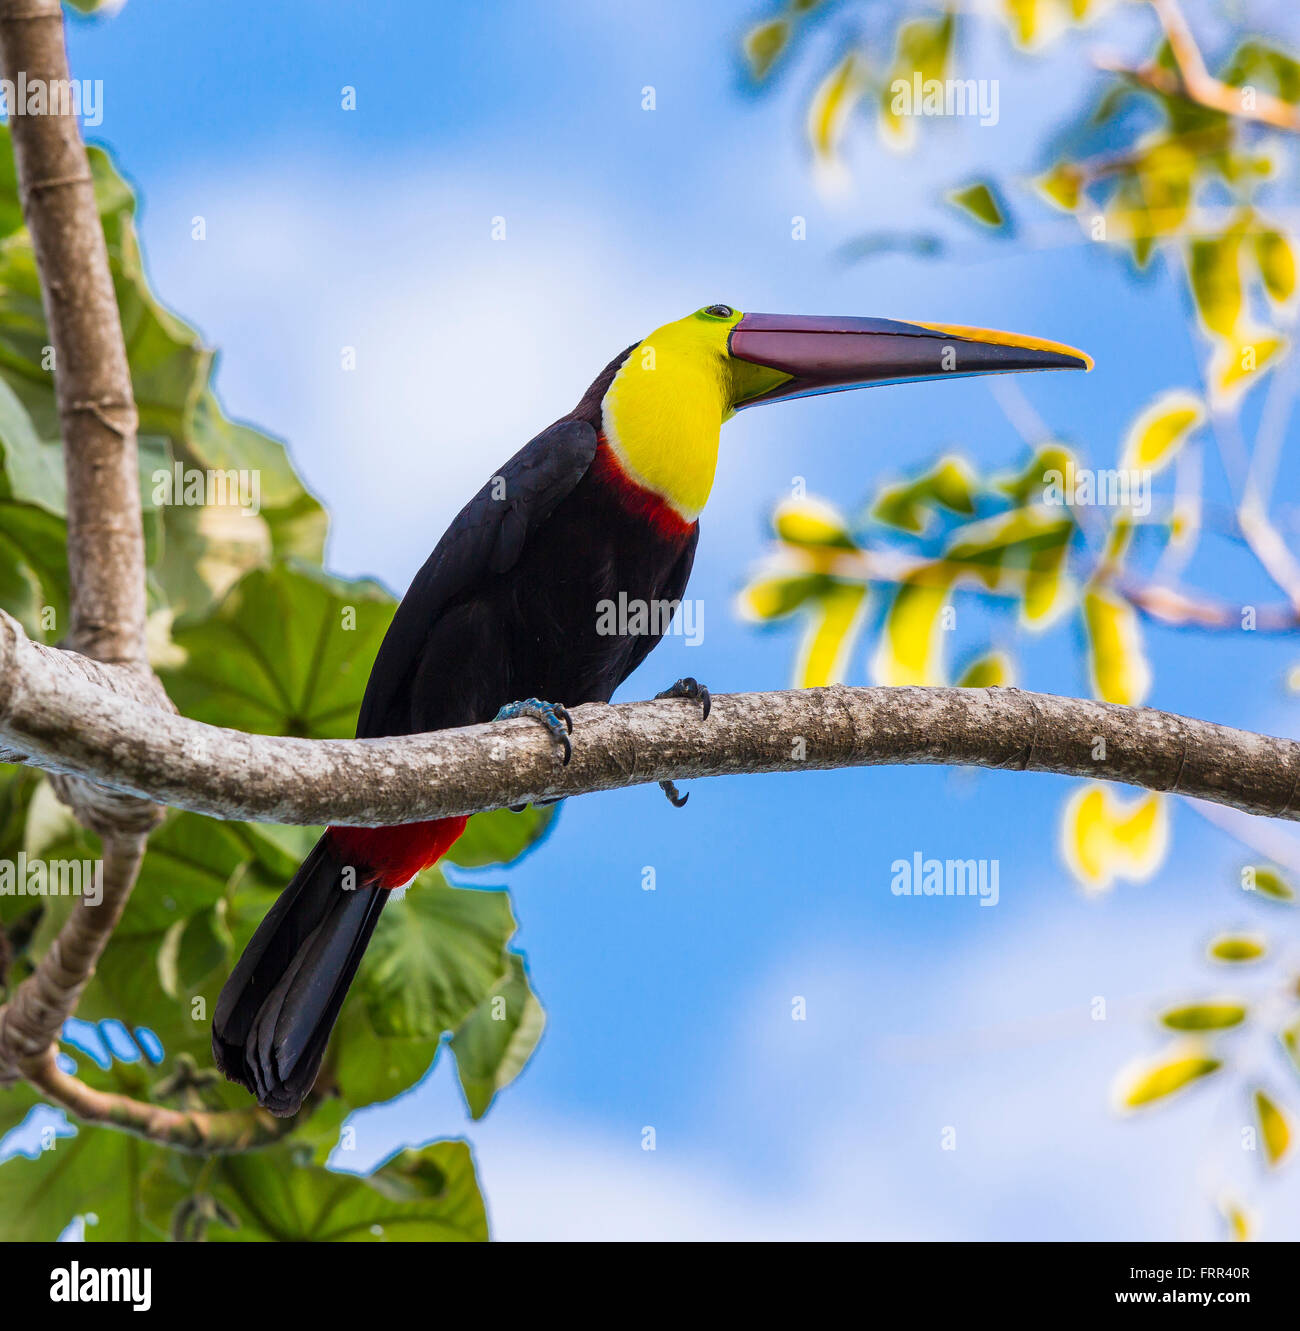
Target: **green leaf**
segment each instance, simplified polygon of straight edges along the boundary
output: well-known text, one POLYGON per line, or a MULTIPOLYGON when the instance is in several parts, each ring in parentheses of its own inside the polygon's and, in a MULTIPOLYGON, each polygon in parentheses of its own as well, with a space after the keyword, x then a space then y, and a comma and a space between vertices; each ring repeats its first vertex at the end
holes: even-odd
POLYGON ((842 514, 832 504, 810 497, 786 500, 777 507, 773 515, 773 526, 778 539, 789 545, 804 549, 819 550, 855 551, 858 547, 842 514))
POLYGON ((1207 954, 1211 960, 1232 964, 1249 963, 1262 959, 1266 952, 1266 945, 1263 939, 1257 936, 1243 935, 1220 935, 1211 941, 1207 948, 1207 954))
POLYGON ((53 1241, 77 1215, 86 1217, 85 1236, 87 1241, 137 1241, 143 1237, 140 1213, 140 1176, 163 1149, 112 1128, 81 1126, 73 1138, 57 1137, 52 1147, 33 1159, 18 1155, 0 1164, 0 1242, 53 1241))
POLYGON ((167 691, 183 713, 197 720, 260 733, 321 738, 351 737, 371 666, 392 615, 393 600, 372 582, 343 582, 319 572, 284 565, 251 572, 239 581, 208 620, 174 631, 174 643, 188 655, 183 667, 159 670, 167 691))
POLYGON ((509 958, 510 969, 458 1028, 451 1041, 461 1083, 472 1116, 477 1120, 485 1114, 497 1092, 510 1083, 524 1067, 540 1039, 545 1023, 544 1011, 531 990, 521 957, 512 953, 509 958))
POLYGON ((539 807, 529 806, 517 814, 505 809, 476 814, 471 817, 465 832, 446 855, 447 862, 469 868, 509 864, 517 860, 546 835, 558 810, 556 806, 539 807))
POLYGON ((208 1240, 223 1242, 276 1241, 352 1242, 486 1241, 488 1234, 486 1215, 469 1149, 464 1142, 445 1141, 416 1150, 406 1150, 368 1177, 338 1173, 301 1160, 289 1146, 223 1157, 214 1175, 212 1192, 241 1222, 236 1230, 217 1225, 206 1231, 208 1240))
POLYGON ((743 37, 743 50, 754 78, 760 81, 765 78, 788 43, 791 31, 791 24, 782 18, 754 25, 743 37))
POLYGON ((1296 891, 1279 871, 1269 866, 1261 865, 1249 865, 1243 867, 1241 874, 1241 883, 1244 890, 1258 892, 1271 900, 1293 904, 1296 900, 1296 891))
POLYGON ((1007 229, 1007 215, 1005 207, 991 182, 980 180, 950 192, 945 197, 948 202, 983 226, 997 230, 1007 229))
POLYGON ((1159 1021, 1169 1029, 1185 1032, 1228 1029, 1240 1025, 1246 1018, 1248 1011, 1247 1005, 1236 1000, 1217 1000, 1212 1002, 1192 1003, 1169 1009, 1160 1014, 1159 1021))
POLYGON ((756 577, 742 589, 737 599, 737 610, 744 618, 759 622, 775 620, 790 615, 810 600, 821 595, 830 588, 830 580, 825 574, 776 574, 756 577))
POLYGON ((871 509, 871 517, 875 520, 916 535, 924 534, 930 527, 934 510, 939 507, 964 516, 971 516, 975 510, 976 477, 966 460, 956 455, 946 455, 915 479, 881 489, 871 509))
POLYGON ((385 908, 362 965, 356 990, 364 997, 375 1032, 385 1036, 435 1038, 446 1030, 454 1030, 509 971, 505 948, 516 927, 507 892, 449 887, 438 871, 430 870, 419 876, 405 894, 385 908))

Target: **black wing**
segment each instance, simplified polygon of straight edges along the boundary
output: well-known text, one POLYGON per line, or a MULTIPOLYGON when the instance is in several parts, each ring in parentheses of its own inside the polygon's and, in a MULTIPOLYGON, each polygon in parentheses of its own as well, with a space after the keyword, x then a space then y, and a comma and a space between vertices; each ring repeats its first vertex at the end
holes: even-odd
POLYGON ((394 708, 409 688, 430 632, 443 608, 482 575, 505 573, 515 564, 531 531, 547 519, 583 478, 597 452, 597 433, 586 421, 564 420, 548 428, 523 447, 464 507, 415 577, 398 608, 376 657, 359 715, 357 737, 368 737, 405 732, 403 721, 410 709, 394 708))

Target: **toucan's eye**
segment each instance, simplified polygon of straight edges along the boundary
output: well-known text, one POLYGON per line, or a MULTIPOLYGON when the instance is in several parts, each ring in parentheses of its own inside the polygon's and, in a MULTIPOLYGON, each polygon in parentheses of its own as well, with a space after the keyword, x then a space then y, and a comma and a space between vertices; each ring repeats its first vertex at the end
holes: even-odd
POLYGON ((719 318, 729 318, 733 316, 734 310, 726 305, 716 304, 706 308, 704 312, 708 315, 719 318))

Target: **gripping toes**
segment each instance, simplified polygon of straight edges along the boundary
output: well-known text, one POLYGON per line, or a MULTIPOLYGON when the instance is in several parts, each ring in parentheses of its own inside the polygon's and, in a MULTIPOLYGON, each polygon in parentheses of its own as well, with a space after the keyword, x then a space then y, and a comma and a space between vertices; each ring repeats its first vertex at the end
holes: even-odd
POLYGON ((692 677, 685 677, 678 680, 669 688, 655 695, 656 699, 677 698, 700 702, 703 720, 707 720, 711 709, 711 697, 708 688, 692 677))
POLYGON ((572 716, 564 706, 535 698, 529 698, 505 705, 496 713, 495 721, 529 716, 545 726, 553 739, 562 746, 564 766, 570 762, 573 747, 569 738, 573 730, 572 716))

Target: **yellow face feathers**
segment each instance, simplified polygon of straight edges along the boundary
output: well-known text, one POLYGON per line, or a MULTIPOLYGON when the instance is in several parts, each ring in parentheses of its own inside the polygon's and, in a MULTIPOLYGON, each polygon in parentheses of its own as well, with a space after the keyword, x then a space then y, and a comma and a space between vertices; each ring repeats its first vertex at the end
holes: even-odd
POLYGON ((731 413, 736 390, 733 377, 737 364, 728 355, 728 337, 742 312, 715 305, 659 328, 631 351, 612 382, 602 404, 604 434, 620 463, 633 480, 662 497, 684 518, 692 522, 704 508, 712 486, 717 462, 720 426, 731 413))

